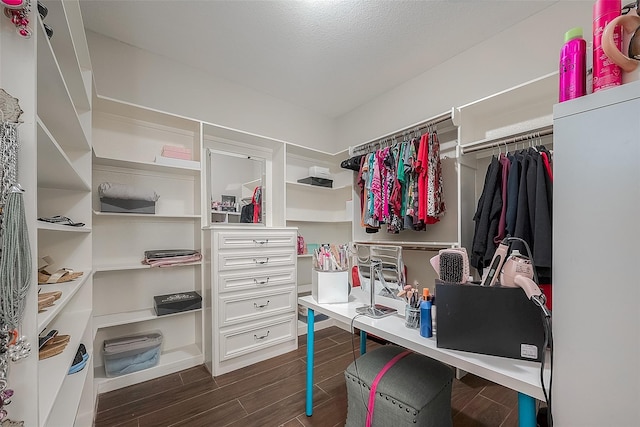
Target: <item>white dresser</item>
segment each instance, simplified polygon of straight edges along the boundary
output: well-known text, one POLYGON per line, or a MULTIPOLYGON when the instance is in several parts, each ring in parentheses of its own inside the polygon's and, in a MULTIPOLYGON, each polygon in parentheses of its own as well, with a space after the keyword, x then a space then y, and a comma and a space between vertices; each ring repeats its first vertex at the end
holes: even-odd
POLYGON ((212 362, 213 374, 217 376, 284 353, 297 348, 297 303, 296 272, 297 252, 296 248, 297 230, 293 228, 278 228, 215 226, 211 228, 212 314, 212 362))

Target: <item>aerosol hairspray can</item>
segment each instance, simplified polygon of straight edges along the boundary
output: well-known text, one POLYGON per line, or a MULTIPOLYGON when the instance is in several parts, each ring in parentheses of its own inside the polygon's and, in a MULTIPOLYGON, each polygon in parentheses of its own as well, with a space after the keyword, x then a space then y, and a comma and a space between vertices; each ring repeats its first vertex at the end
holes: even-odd
MULTIPOLYGON (((602 36, 604 29, 608 23, 621 14, 621 0, 597 0, 594 5, 593 10, 593 93, 599 90, 621 85, 622 83, 622 71, 620 67, 611 61, 602 49, 602 36)), ((622 37, 621 28, 617 27, 614 33, 614 42, 620 51, 622 47, 622 37)))

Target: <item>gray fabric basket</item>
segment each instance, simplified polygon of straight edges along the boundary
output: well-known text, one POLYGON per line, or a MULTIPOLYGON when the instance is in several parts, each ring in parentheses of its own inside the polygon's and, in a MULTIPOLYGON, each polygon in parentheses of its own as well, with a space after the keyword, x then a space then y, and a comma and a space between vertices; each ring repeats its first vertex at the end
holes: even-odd
MULTIPOLYGON (((442 363, 419 354, 413 353, 396 362, 383 376, 377 387, 372 426, 381 427, 421 426, 452 427, 451 395, 453 376, 453 369, 442 363)), ((366 353, 348 366, 345 372, 348 400, 348 410, 346 427, 360 427, 365 426, 370 387, 376 376, 388 361, 406 349, 400 347, 388 345, 366 353)))

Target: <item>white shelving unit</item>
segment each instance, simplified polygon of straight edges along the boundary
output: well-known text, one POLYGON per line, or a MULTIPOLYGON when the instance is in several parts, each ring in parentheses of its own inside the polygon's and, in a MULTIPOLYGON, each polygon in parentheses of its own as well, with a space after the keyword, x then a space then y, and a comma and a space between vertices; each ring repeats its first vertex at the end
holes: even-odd
MULTIPOLYGON (((307 244, 311 243, 320 244, 324 243, 345 244, 351 240, 352 224, 353 172, 340 168, 340 162, 348 157, 348 153, 344 151, 336 154, 331 154, 308 148, 292 145, 287 145, 285 190, 286 194, 286 226, 296 227, 307 244), (332 176, 333 182, 331 188, 301 183, 297 180, 309 177, 309 169, 312 165, 328 168, 332 176)), ((297 284, 298 295, 311 293, 312 269, 312 254, 298 255, 297 284)), ((333 325, 331 319, 316 323, 316 329, 320 329, 333 325)), ((298 320, 298 334, 306 334, 306 323, 298 320)))
POLYGON ((179 292, 196 291, 204 297, 202 262, 159 268, 142 264, 145 250, 164 249, 193 249, 202 252, 201 219, 201 170, 195 167, 158 164, 154 161, 166 144, 191 149, 195 164, 201 164, 201 138, 199 122, 109 99, 99 98, 95 101, 94 116, 93 185, 96 189, 103 182, 125 184, 154 191, 159 195, 154 214, 101 212, 98 191, 93 192, 94 250, 93 263, 96 273, 94 281, 93 344, 94 354, 100 355, 104 340, 151 330, 160 330, 163 335, 162 353, 159 364, 152 368, 113 378, 106 377, 101 357, 94 358, 94 371, 96 390, 100 393, 133 384, 203 363, 204 358, 203 315, 201 309, 164 316, 156 316, 153 306, 153 296, 179 292))
POLYGON ((55 28, 55 36, 48 40, 34 3, 29 18, 33 36, 29 39, 21 38, 7 18, 0 21, 0 49, 2 53, 2 72, 0 86, 19 100, 23 112, 18 130, 20 141, 18 181, 26 191, 23 195, 32 256, 32 286, 29 292, 21 332, 28 340, 32 348, 31 355, 18 363, 11 363, 8 387, 16 391, 11 406, 6 408, 12 420, 20 420, 31 427, 84 425, 82 420, 93 419, 93 374, 91 353, 92 283, 91 151, 92 147, 91 114, 92 72, 78 1, 43 0, 48 9, 47 24, 55 28), (46 268, 50 274, 63 266, 85 273, 80 278, 66 283, 38 285, 38 258, 51 256, 55 263, 46 268), (56 329, 60 335, 70 335, 70 340, 61 353, 41 361, 38 356, 38 335, 56 329), (80 344, 86 344, 90 357, 84 369, 70 376, 68 372, 80 344), (42 292, 61 291, 63 296, 38 314, 37 295, 39 288, 42 292), (37 217, 48 217, 59 214, 87 224, 83 227, 72 227, 38 221, 37 217))

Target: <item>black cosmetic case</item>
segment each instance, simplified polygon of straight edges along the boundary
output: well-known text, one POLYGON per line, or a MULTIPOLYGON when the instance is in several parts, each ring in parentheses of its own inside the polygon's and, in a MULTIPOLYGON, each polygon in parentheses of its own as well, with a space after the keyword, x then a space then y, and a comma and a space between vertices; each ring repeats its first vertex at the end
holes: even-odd
POLYGON ((194 310, 202 308, 202 296, 197 292, 192 291, 188 292, 182 292, 166 295, 154 296, 154 308, 157 315, 160 316, 180 312, 194 310))

